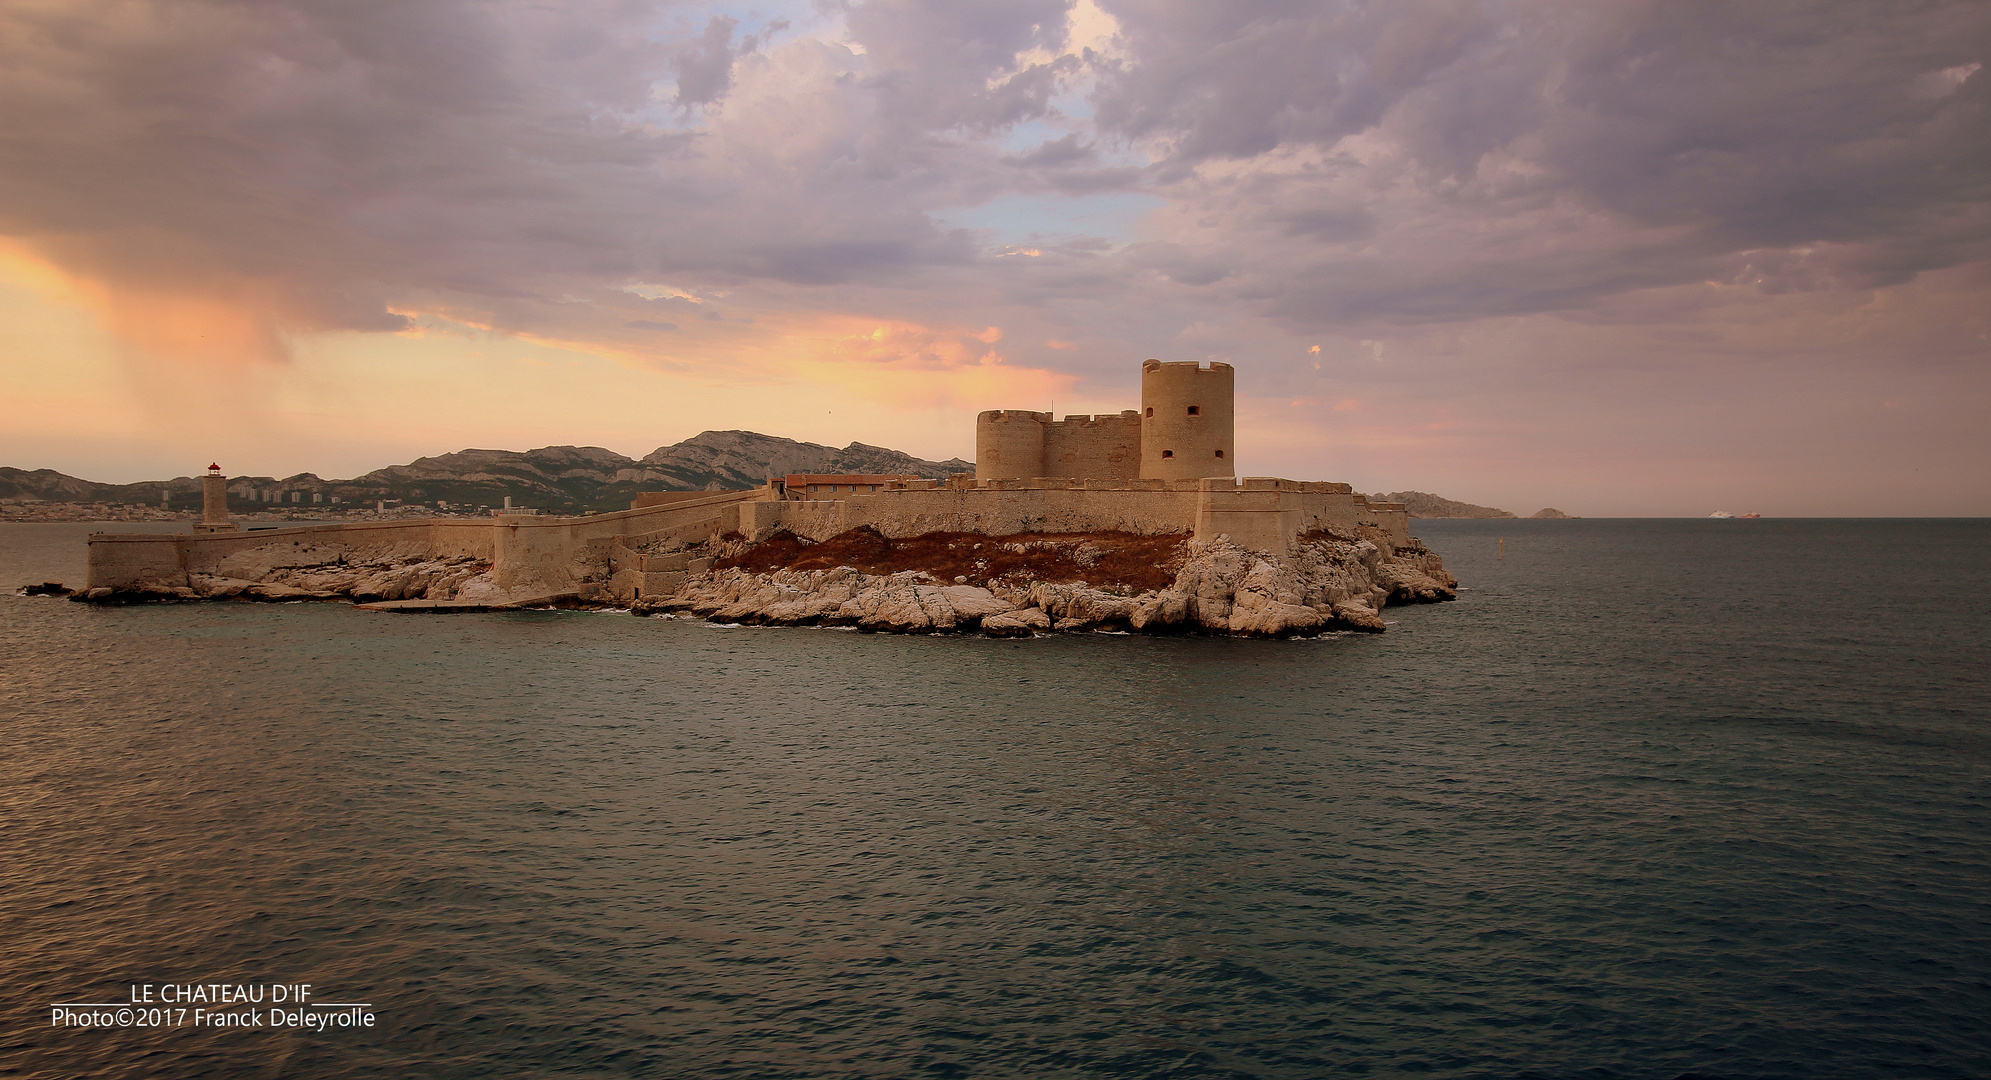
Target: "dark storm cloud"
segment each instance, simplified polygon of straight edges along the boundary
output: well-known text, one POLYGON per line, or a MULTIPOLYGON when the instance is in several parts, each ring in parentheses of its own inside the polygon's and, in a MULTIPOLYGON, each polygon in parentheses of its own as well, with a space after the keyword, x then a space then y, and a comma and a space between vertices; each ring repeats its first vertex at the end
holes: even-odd
POLYGON ((1119 18, 1131 53, 1096 98, 1101 126, 1137 138, 1164 136, 1175 140, 1172 162, 1179 165, 1208 157, 1249 157, 1298 141, 1326 145, 1377 123, 1388 108, 1458 60, 1470 47, 1497 36, 1500 28, 1485 5, 1466 2, 1319 3, 1302 0, 1254 0, 1216 5, 1186 0, 1112 0, 1102 5, 1119 18))
POLYGON ((1313 325, 1366 317, 1430 320, 1565 309, 1626 289, 1715 278, 1775 290, 1894 285, 1927 270, 1983 259, 1991 248, 1991 82, 1978 67, 1991 49, 1991 5, 1971 3, 1863 4, 1562 3, 1205 4, 1109 2, 1122 24, 1129 54, 1106 74, 1096 100, 1107 132, 1162 143, 1158 172, 1212 229, 1178 241, 1209 249, 1248 244, 1291 280, 1272 309, 1313 325), (1312 151, 1308 168, 1259 171, 1210 167, 1312 151))
POLYGON ((1703 280, 1769 293, 1881 287, 1991 253, 1991 6, 1980 2, 1879 4, 1399 0, 1391 2, 1100 0, 1119 25, 1111 40, 1074 41, 1069 0, 881 0, 824 7, 844 25, 784 41, 711 10, 649 2, 82 0, 0 10, 0 229, 72 272, 120 285, 200 290, 265 310, 284 328, 395 329, 394 309, 450 310, 506 329, 628 327, 655 320, 623 286, 656 278, 794 298, 792 288, 868 290, 810 302, 922 313, 971 308, 985 321, 1051 307, 1146 340, 1209 312, 1262 313, 1304 329, 1383 321, 1432 322, 1586 308, 1634 291, 1703 280), (1088 196, 1135 191, 1167 201, 1138 231, 1087 244, 1062 227, 1027 245, 936 224, 939 213, 1012 194, 1088 196))
POLYGON ((367 3, 89 2, 0 11, 0 234, 22 238, 67 270, 123 287, 230 293, 288 328, 380 330, 405 324, 386 308, 437 299, 515 329, 572 317, 574 296, 616 306, 624 282, 656 273, 822 283, 901 273, 928 262, 968 258, 962 239, 934 227, 921 207, 954 198, 977 170, 929 130, 993 125, 1043 110, 1044 71, 1003 72, 1012 52, 1063 34, 1054 3, 960 17, 905 4, 905 22, 875 16, 866 43, 890 63, 867 63, 838 47, 805 42, 779 66, 755 55, 763 40, 719 16, 688 40, 671 41, 664 5, 618 0, 549 5, 432 0, 367 3), (670 127, 670 84, 680 103, 719 106, 735 89, 735 66, 758 62, 760 98, 700 133, 670 127), (921 28, 951 37, 929 58, 910 36, 921 28))

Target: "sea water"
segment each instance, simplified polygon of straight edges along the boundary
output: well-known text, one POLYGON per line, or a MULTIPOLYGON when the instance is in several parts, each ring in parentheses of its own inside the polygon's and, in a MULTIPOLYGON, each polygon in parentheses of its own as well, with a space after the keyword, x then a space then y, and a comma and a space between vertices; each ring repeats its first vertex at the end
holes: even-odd
MULTIPOLYGON (((1466 586, 1457 603, 1388 610, 1391 632, 1288 642, 1094 635, 1015 640, 744 628, 606 613, 382 614, 327 603, 109 607, 0 595, 0 995, 7 1013, 0 1071, 10 1076, 1143 1077, 1949 1077, 1984 1075, 1991 1058, 1991 571, 1991 521, 1415 521, 1466 586), (310 1002, 364 1005, 372 1026, 57 1026, 54 1002, 106 1003, 207 985, 310 988, 310 1002)), ((0 525, 0 584, 80 579, 85 526, 0 525)))

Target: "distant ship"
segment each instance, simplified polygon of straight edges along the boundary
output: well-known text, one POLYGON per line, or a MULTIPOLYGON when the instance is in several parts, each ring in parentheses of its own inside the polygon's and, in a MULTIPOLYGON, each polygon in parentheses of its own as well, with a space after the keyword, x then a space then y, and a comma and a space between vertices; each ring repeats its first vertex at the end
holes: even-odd
POLYGON ((1735 515, 1727 511, 1717 511, 1708 516, 1711 518, 1718 519, 1733 519, 1735 515))
POLYGON ((1753 512, 1740 515, 1741 519, 1760 519, 1762 515, 1758 513, 1753 512))

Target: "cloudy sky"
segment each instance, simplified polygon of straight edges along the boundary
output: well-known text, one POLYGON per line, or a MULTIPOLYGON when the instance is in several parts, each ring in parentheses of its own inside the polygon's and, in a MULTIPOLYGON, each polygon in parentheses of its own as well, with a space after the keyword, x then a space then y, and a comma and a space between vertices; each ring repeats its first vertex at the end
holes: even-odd
POLYGON ((0 463, 117 481, 186 474, 216 458, 232 473, 343 475, 456 448, 587 444, 637 455, 709 428, 743 428, 838 445, 854 439, 934 457, 973 456, 973 413, 1001 406, 1088 413, 1134 406, 1140 359, 1220 359, 1238 365, 1240 470, 1593 515, 1991 514, 1991 3, 1495 0, 861 0, 738 5, 599 0, 0 0, 0 463))

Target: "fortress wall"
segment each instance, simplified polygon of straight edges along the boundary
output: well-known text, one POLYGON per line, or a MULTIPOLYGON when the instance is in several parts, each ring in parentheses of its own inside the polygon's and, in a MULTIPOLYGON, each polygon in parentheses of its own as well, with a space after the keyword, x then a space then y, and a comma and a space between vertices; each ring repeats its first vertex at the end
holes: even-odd
POLYGON ((541 583, 562 590, 574 588, 582 578, 606 572, 607 546, 613 538, 677 536, 698 540, 723 530, 721 512, 737 502, 773 498, 769 488, 743 492, 703 493, 705 497, 662 506, 569 519, 415 520, 339 523, 278 529, 201 534, 94 534, 89 541, 89 568, 86 588, 135 588, 148 584, 185 585, 188 573, 212 572, 225 558, 240 551, 280 544, 335 546, 368 558, 397 552, 437 557, 464 555, 493 562, 495 581, 504 588, 541 583))
POLYGON ((1135 479, 1140 475, 1141 451, 1141 418, 1138 411, 1128 410, 1120 413, 1091 416, 1067 416, 1063 420, 1043 425, 1043 471, 1038 475, 1111 480, 1135 479))
POLYGON ((1285 552, 1295 536, 1303 532, 1328 531, 1344 536, 1357 536, 1362 525, 1378 529, 1395 545, 1411 543, 1403 504, 1368 502, 1346 484, 1253 477, 1232 483, 1219 478, 1201 481, 1202 500, 1198 507, 1196 537, 1203 541, 1225 534, 1244 547, 1285 552))
POLYGON ((708 569, 714 560, 710 556, 694 554, 691 549, 659 554, 645 554, 633 551, 619 543, 612 543, 610 549, 610 577, 605 588, 606 598, 626 602, 672 593, 682 587, 693 573, 708 569))
POLYGON ((676 539, 688 544, 693 544, 735 528, 737 524, 736 511, 729 507, 710 512, 709 516, 683 521, 677 524, 648 532, 626 534, 618 538, 622 544, 634 545, 676 539))
POLYGON ((695 500, 709 498, 716 494, 730 494, 723 492, 697 491, 661 491, 659 492, 640 492, 631 500, 631 510, 638 510, 662 506, 673 506, 695 500))
POLYGON ((1030 481, 1001 481, 968 486, 912 487, 850 497, 842 501, 759 503, 741 507, 741 532, 757 541, 783 529, 817 542, 866 524, 888 537, 903 538, 941 530, 988 533, 1125 531, 1148 535, 1193 532, 1201 540, 1226 535, 1245 547, 1284 552, 1298 533, 1324 529, 1352 537, 1361 524, 1379 528, 1396 544, 1409 543, 1406 520, 1399 505, 1366 503, 1346 485, 1257 478, 1234 482, 1218 478, 1189 482, 1075 480, 1068 478, 1035 478, 1030 481))
POLYGON ((1200 482, 1194 532, 1196 540, 1207 542, 1224 535, 1242 547, 1284 554, 1299 530, 1303 495, 1297 483, 1254 479, 1235 485, 1219 477, 1200 482))
POLYGON ((1123 531, 1146 535, 1186 533, 1194 528, 1196 492, 1112 489, 1060 488, 929 490, 881 493, 850 499, 846 528, 869 524, 887 537, 908 537, 936 531, 984 532, 993 535, 1033 532, 1076 532, 1123 531))
POLYGON ((1394 545, 1407 546, 1414 541, 1408 530, 1408 518, 1407 509, 1404 504, 1396 503, 1378 504, 1370 503, 1371 523, 1384 532, 1394 545))
POLYGON ((331 524, 184 537, 189 571, 210 572, 228 557, 240 551, 281 544, 338 546, 367 556, 395 551, 424 552, 435 555, 466 555, 487 559, 492 557, 490 525, 476 521, 431 521, 409 520, 331 524))
POLYGON ((544 585, 556 591, 567 591, 589 576, 592 563, 598 560, 600 573, 594 576, 607 577, 607 556, 611 537, 590 539, 577 536, 572 528, 524 528, 505 523, 494 527, 496 537, 493 580, 500 588, 511 589, 532 584, 544 585))
POLYGON ((1358 497, 1348 491, 1334 493, 1312 493, 1302 496, 1299 528, 1301 532, 1327 531, 1346 536, 1354 535, 1357 527, 1366 517, 1365 512, 1358 508, 1358 497))
POLYGON ((1394 544, 1409 544, 1407 515, 1401 503, 1371 503, 1345 485, 1260 478, 1183 480, 1040 477, 978 482, 899 481, 886 490, 834 500, 783 501, 768 487, 583 518, 364 522, 257 531, 184 535, 99 534, 91 536, 88 587, 137 588, 149 584, 186 585, 189 573, 210 572, 235 552, 283 544, 340 548, 363 558, 402 553, 434 557, 464 555, 491 561, 495 583, 506 589, 537 587, 564 593, 612 578, 614 594, 664 589, 686 572, 671 559, 628 558, 627 543, 672 538, 694 542, 735 528, 756 540, 783 528, 817 542, 865 524, 894 539, 942 531, 1006 534, 1122 531, 1148 535, 1193 533, 1201 540, 1225 534, 1247 548, 1283 552, 1297 533, 1324 528, 1348 536, 1364 524, 1381 530, 1394 544))
POLYGON ((94 534, 89 539, 87 572, 85 589, 104 587, 118 589, 134 588, 147 583, 186 584, 185 552, 179 535, 113 534, 94 534))
POLYGON ((619 540, 665 538, 699 539, 731 529, 738 513, 735 504, 766 505, 778 499, 772 484, 743 492, 713 493, 707 498, 571 519, 505 519, 496 524, 493 582, 505 589, 538 584, 560 592, 577 588, 582 582, 607 578, 610 545, 619 540))
MULTIPOLYGON (((853 526, 846 524, 848 499, 834 500, 794 500, 766 503, 743 504, 739 509, 738 530, 749 539, 760 540, 784 529, 798 536, 819 541, 838 534, 853 526)), ((854 495, 848 498, 867 497, 854 495)))
POLYGON ((753 532, 745 530, 747 508, 742 508, 742 533, 759 540, 782 528, 816 542, 850 529, 868 525, 887 537, 902 538, 940 531, 978 532, 995 535, 1030 532, 1073 532, 1124 531, 1150 535, 1189 532, 1194 527, 1196 496, 1194 491, 1106 490, 1075 486, 1047 488, 939 487, 898 490, 853 496, 837 503, 787 502, 752 506, 753 532))
POLYGON ((1050 477, 960 485, 912 486, 835 501, 758 503, 741 507, 740 532, 757 541, 783 529, 818 542, 865 524, 889 537, 902 538, 940 530, 989 533, 1126 531, 1149 535, 1192 532, 1201 540, 1226 534, 1242 546, 1284 552, 1298 533, 1324 529, 1352 537, 1361 524, 1382 529, 1396 544, 1409 542, 1402 508, 1366 503, 1346 485, 1257 478, 1234 482, 1219 478, 1198 481, 1090 480, 1050 477))
POLYGON ((975 475, 977 479, 1017 479, 1042 475, 1045 467, 1045 426, 1052 419, 1051 414, 1021 410, 990 410, 978 414, 976 429, 977 454, 975 475))
POLYGON ((363 556, 377 556, 397 551, 435 556, 464 555, 485 559, 493 558, 492 526, 481 522, 397 521, 318 525, 293 528, 206 534, 93 534, 89 539, 87 588, 133 588, 147 584, 185 585, 189 573, 213 573, 223 560, 236 552, 279 544, 336 546, 363 556))
POLYGON ((1309 494, 1304 499, 1301 531, 1327 530, 1345 535, 1353 535, 1359 526, 1368 526, 1381 530, 1393 545, 1407 545, 1412 541, 1408 529, 1408 517, 1403 504, 1370 502, 1344 484, 1320 485, 1339 490, 1318 494, 1309 494))

